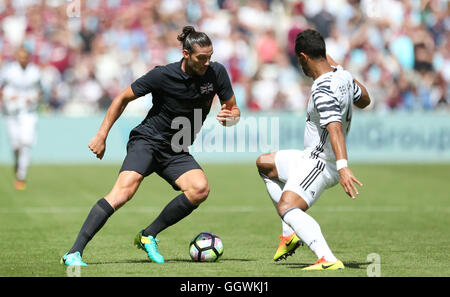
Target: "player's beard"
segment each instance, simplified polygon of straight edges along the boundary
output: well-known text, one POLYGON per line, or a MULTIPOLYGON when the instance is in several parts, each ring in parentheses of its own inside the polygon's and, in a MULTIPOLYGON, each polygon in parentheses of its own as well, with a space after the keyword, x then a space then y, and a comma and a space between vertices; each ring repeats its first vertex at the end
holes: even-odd
POLYGON ((307 63, 305 58, 301 56, 298 57, 298 62, 300 65, 304 74, 309 77, 313 77, 312 76, 310 69, 310 68, 307 63))
POLYGON ((187 60, 187 62, 186 64, 188 72, 189 72, 193 75, 202 76, 205 74, 208 67, 208 66, 199 65, 199 64, 191 60, 187 60))
POLYGON ((312 75, 309 67, 306 62, 301 62, 301 66, 302 70, 306 76, 311 77, 312 77, 312 75))

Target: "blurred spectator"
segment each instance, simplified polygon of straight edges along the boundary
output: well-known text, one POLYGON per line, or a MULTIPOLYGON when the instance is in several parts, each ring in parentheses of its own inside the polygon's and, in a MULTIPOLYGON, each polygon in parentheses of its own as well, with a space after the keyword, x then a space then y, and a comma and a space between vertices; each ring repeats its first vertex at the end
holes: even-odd
MULTIPOLYGON (((13 59, 16 46, 23 43, 34 52, 33 61, 42 68, 42 80, 44 96, 42 112, 60 112, 70 115, 93 113, 106 109, 118 92, 156 65, 165 64, 181 59, 179 44, 176 37, 183 25, 190 24, 210 35, 214 45, 214 58, 226 65, 235 87, 236 95, 240 109, 304 111, 311 82, 299 69, 293 46, 298 33, 309 27, 319 30, 326 39, 328 53, 345 68, 365 82, 374 99, 368 111, 450 109, 450 42, 448 38, 450 29, 449 2, 445 0, 260 0, 105 0, 81 1, 79 17, 68 14, 69 1, 63 0, 0 0, 0 47, 3 64, 13 59)), ((151 104, 151 95, 137 101, 128 112, 146 113, 151 104)))
POLYGON ((277 56, 280 49, 279 41, 276 38, 274 30, 268 29, 256 40, 255 45, 258 56, 258 62, 262 64, 267 63, 273 63, 277 56))
POLYGON ((331 32, 333 23, 334 23, 334 17, 331 13, 326 10, 324 6, 320 12, 313 16, 310 20, 311 22, 322 35, 324 38, 328 38, 331 32))

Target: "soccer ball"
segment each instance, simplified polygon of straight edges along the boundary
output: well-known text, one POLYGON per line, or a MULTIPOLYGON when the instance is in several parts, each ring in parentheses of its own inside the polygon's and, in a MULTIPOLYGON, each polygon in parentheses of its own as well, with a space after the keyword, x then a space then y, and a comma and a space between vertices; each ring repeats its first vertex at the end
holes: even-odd
POLYGON ((224 250, 222 241, 218 235, 208 232, 202 232, 194 237, 189 246, 189 252, 192 260, 199 262, 214 262, 218 260, 222 255, 224 250))

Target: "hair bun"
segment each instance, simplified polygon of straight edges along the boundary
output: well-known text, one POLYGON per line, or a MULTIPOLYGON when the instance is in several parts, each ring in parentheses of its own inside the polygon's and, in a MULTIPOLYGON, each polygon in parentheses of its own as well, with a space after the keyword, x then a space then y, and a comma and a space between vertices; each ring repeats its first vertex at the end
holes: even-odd
POLYGON ((191 26, 184 26, 181 34, 177 36, 177 40, 181 41, 179 42, 184 42, 188 35, 194 32, 196 32, 195 28, 191 26))

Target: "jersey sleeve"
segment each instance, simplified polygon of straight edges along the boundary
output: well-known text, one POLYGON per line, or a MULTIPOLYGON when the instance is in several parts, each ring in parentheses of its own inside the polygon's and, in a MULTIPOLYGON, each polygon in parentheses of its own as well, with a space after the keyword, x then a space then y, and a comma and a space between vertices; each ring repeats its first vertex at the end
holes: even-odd
POLYGON ((359 85, 353 80, 353 103, 355 103, 361 98, 362 92, 362 91, 359 85))
POLYGON ((329 86, 319 86, 312 95, 313 97, 314 103, 318 111, 320 118, 320 125, 322 128, 328 125, 329 123, 339 121, 337 122, 342 122, 341 115, 341 109, 338 98, 334 95, 329 86))
POLYGON ((226 101, 230 99, 234 94, 229 76, 224 66, 220 64, 219 64, 217 76, 218 91, 217 92, 218 96, 221 101, 226 101))
POLYGON ((136 80, 131 84, 131 88, 135 96, 139 97, 144 96, 149 93, 154 92, 158 87, 160 85, 162 74, 159 68, 160 67, 156 67, 151 70, 136 80))

